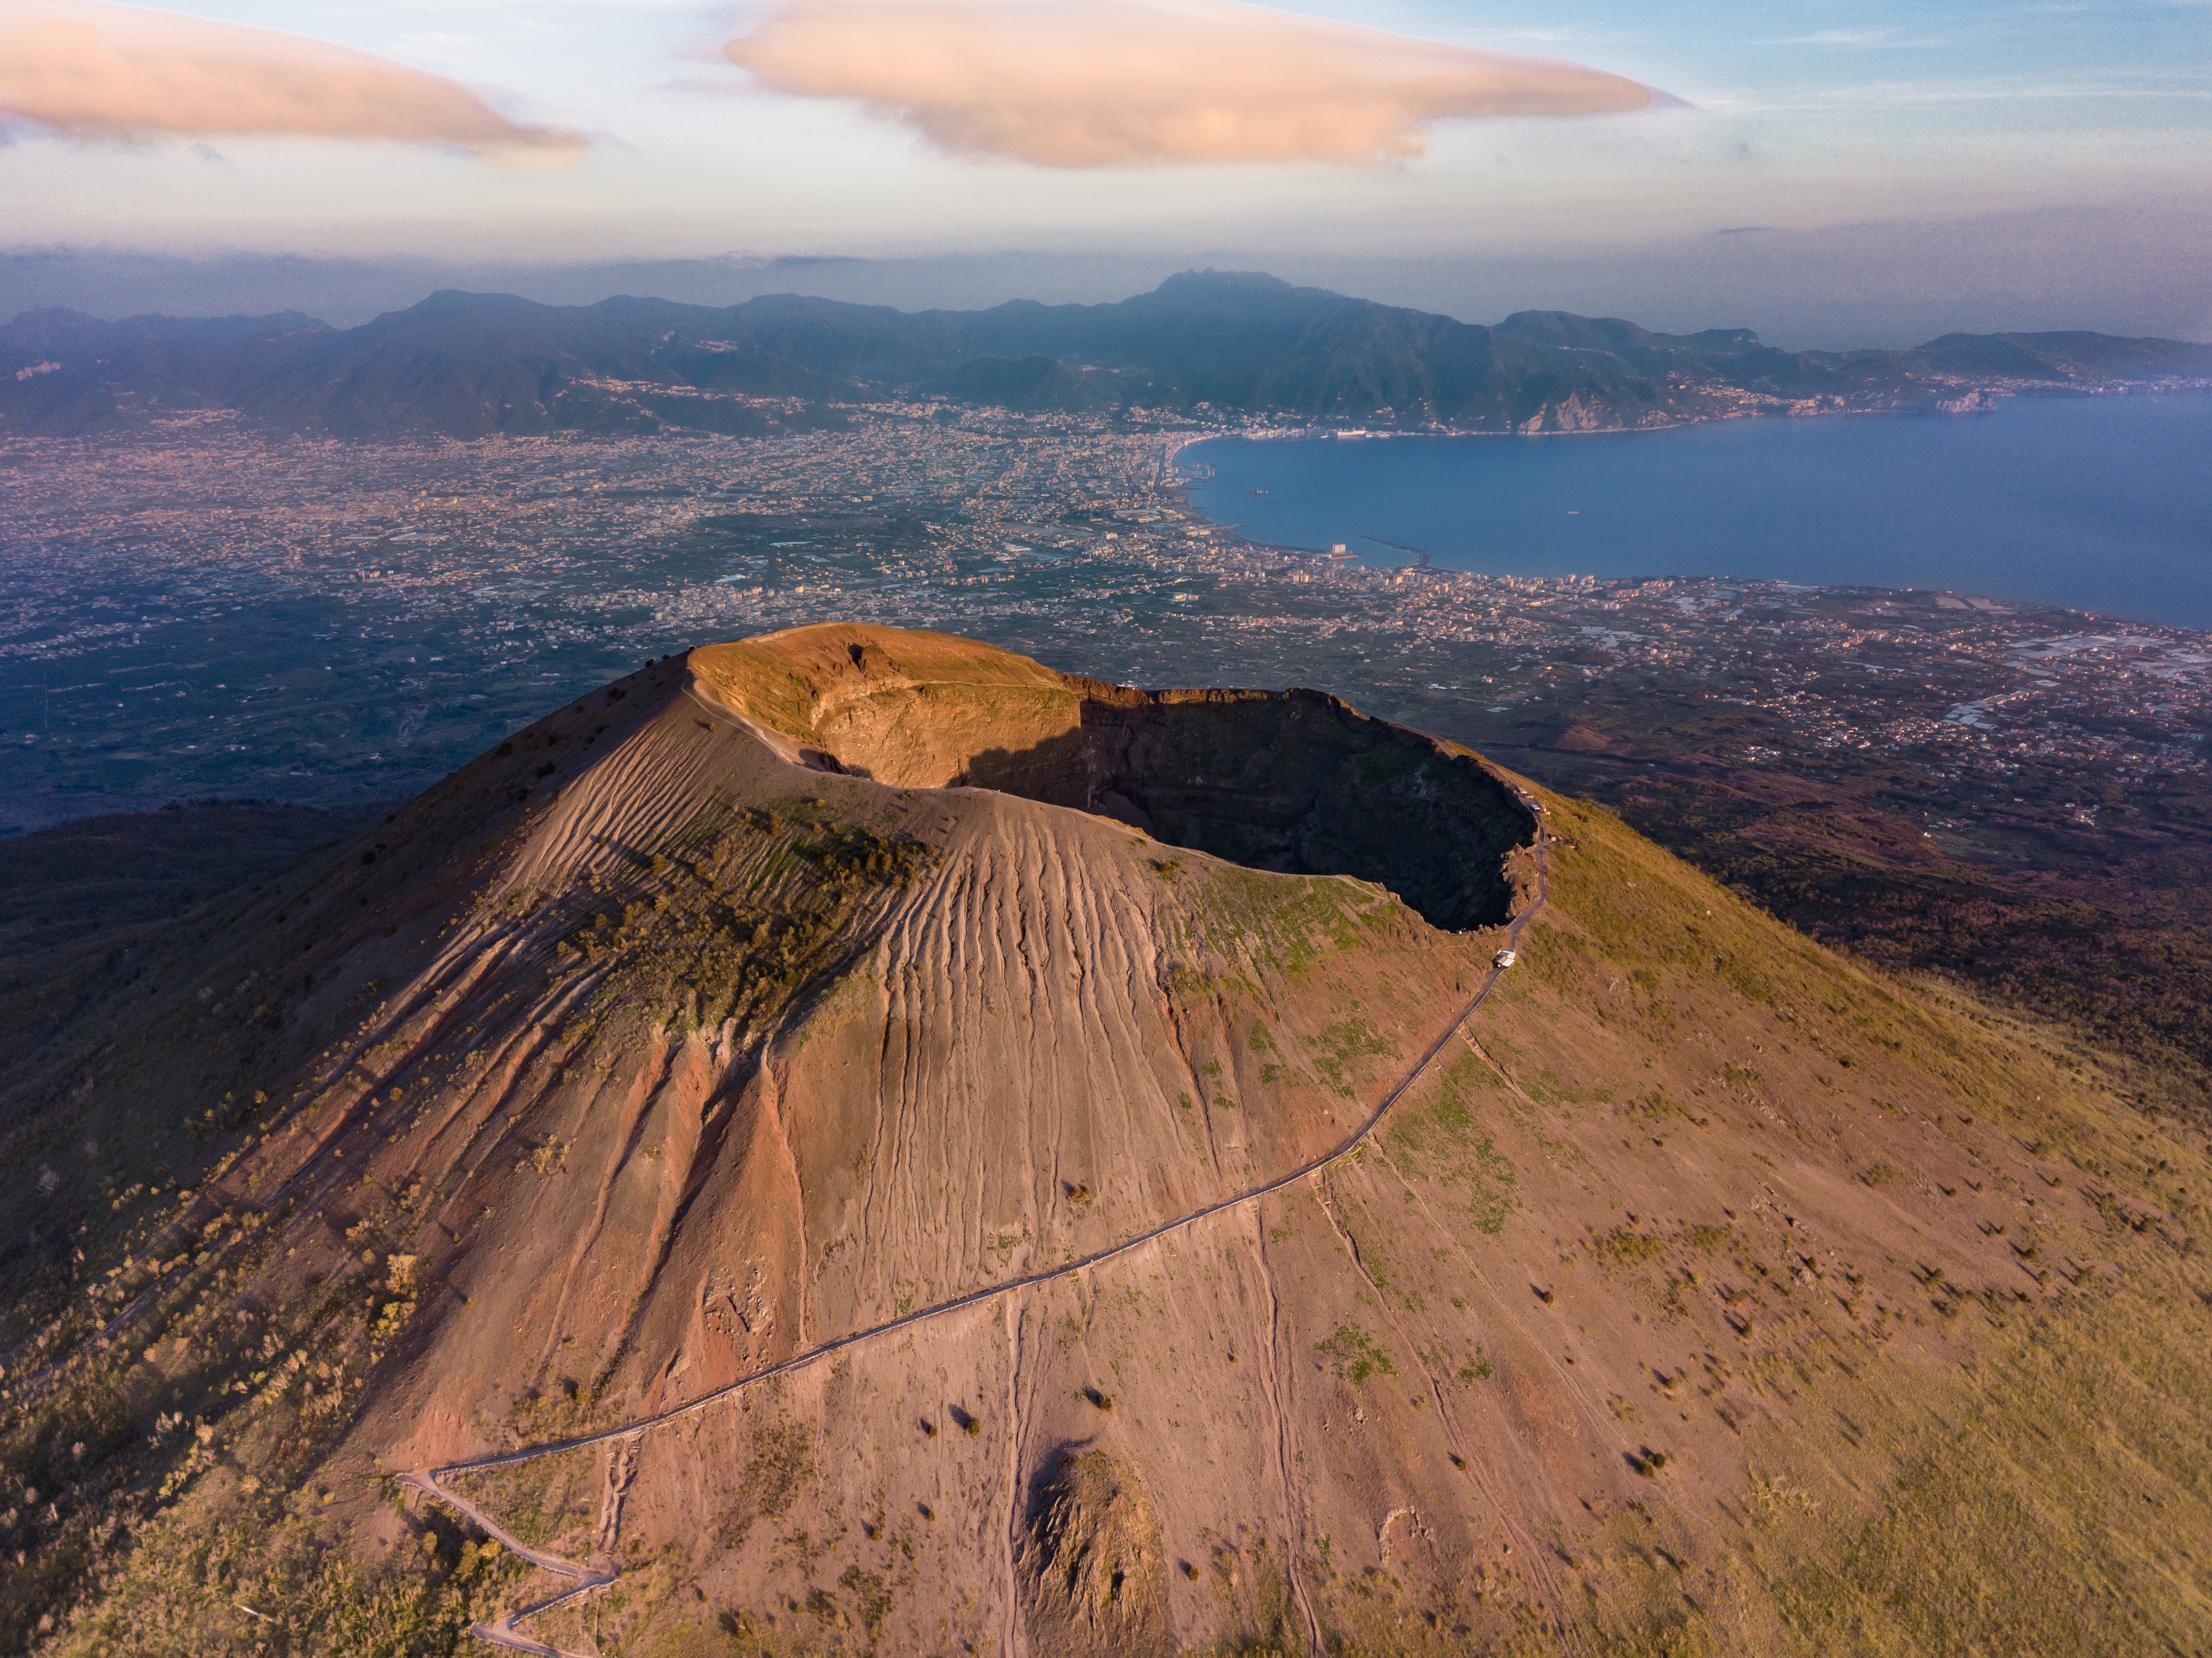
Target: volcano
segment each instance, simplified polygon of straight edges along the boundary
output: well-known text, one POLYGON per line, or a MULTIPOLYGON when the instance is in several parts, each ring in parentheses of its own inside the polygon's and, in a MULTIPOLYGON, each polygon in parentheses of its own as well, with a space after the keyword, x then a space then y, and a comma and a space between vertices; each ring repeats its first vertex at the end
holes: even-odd
POLYGON ((1317 691, 1133 690, 946 635, 829 624, 668 658, 538 721, 375 826, 149 932, 10 1072, 9 1263, 28 1322, 8 1364, 12 1478, 16 1636, 52 1651, 435 1651, 480 1639, 538 1652, 1058 1654, 2194 1650, 2212 1594, 2202 1133, 2155 1112, 2155 1080, 1936 987, 1881 979, 1784 927, 1594 810, 1317 691))

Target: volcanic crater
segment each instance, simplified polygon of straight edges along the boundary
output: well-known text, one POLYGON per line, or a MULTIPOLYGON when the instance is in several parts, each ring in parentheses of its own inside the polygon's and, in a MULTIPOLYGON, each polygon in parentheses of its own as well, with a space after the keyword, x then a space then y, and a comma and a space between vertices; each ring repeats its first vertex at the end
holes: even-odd
POLYGON ((1164 843, 1273 873, 1350 876, 1389 888, 1434 927, 1460 932, 1509 920, 1515 900, 1506 857, 1534 839, 1534 814, 1482 762, 1419 732, 1368 716, 1319 690, 1140 689, 1073 675, 945 635, 831 625, 698 650, 690 661, 699 681, 802 764, 909 788, 978 787, 1114 817, 1164 843))
POLYGON ((1778 1655, 2198 1651, 2205 1574, 2173 1552, 2210 1534, 2203 1142, 2119 1090, 2142 1081, 1960 993, 1874 975, 1758 911, 1595 809, 1533 786, 1315 692, 1131 691, 947 635, 831 624, 666 658, 547 715, 379 822, 136 937, 39 1000, 0 1001, 1 1265, 15 1266, 0 1475, 50 1494, 0 1552, 0 1646, 79 1658, 264 1653, 281 1614, 289 1651, 354 1651, 384 1607, 439 1623, 406 1651, 452 1655, 469 1627, 512 1650, 696 1657, 971 1651, 1062 1658, 1244 1653, 1778 1655))

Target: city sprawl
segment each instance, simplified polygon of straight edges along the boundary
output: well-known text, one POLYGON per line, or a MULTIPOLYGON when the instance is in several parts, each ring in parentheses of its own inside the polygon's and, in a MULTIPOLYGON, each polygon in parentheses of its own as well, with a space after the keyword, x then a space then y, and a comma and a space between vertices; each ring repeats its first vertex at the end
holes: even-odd
POLYGON ((381 446, 262 440, 212 420, 143 446, 27 440, 0 452, 8 598, 0 637, 13 698, 0 822, 33 825, 110 801, 241 793, 329 804, 376 799, 424 784, 509 729, 643 658, 692 645, 840 616, 955 629, 1028 652, 1059 667, 1132 683, 1315 684, 1379 712, 1494 747, 1597 756, 1650 750, 1823 777, 1875 765, 1921 774, 1930 833, 1965 830, 1983 808, 2037 805, 2069 822, 2143 812, 2136 792, 2202 771, 2212 646, 2201 635, 1943 595, 1692 580, 1534 580, 1389 567, 1249 544, 1195 517, 1178 492, 1177 452, 1210 428, 1173 422, 977 415, 929 404, 854 410, 848 426, 769 439, 537 440, 381 446))

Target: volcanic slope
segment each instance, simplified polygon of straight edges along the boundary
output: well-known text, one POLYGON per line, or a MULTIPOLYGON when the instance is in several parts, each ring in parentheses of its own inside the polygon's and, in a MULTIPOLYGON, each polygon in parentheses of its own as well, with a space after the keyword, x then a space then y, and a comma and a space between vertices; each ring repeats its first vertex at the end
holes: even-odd
POLYGON ((130 962, 9 1099, 6 1239, 66 1237, 67 1254, 16 1248, 6 1474, 26 1488, 0 1567, 12 1641, 58 1652, 448 1651, 471 1623, 586 1582, 612 1583, 495 1634, 566 1652, 2196 1652, 2212 1622, 2212 1278, 2196 1248, 2211 1169, 2199 1133, 2157 1113, 2156 1081, 1939 993, 1869 978, 1581 805, 1547 796, 1540 849, 1524 786, 1462 752, 1307 693, 1128 692, 945 636, 834 626, 700 650, 652 666, 517 735, 352 844, 192 914, 130 962), (424 1488, 447 1491, 510 1546, 483 1545, 424 1488), (1522 965, 1493 979, 1488 962, 1517 915, 1522 965))

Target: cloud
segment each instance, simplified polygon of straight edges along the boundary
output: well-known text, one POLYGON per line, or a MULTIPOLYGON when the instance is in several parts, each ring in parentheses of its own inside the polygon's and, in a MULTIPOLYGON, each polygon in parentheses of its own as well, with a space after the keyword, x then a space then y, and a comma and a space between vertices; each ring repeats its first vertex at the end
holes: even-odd
POLYGON ((94 0, 0 0, 0 120, 27 122, 88 141, 130 142, 163 137, 304 137, 429 143, 512 159, 570 157, 580 151, 583 140, 573 132, 510 122, 459 84, 363 52, 291 34, 94 0))
POLYGON ((1757 46, 1867 46, 1889 45, 1899 32, 1893 28, 1882 27, 1865 29, 1826 29, 1798 36, 1759 39, 1749 43, 1757 46))
POLYGON ((1566 62, 1438 44, 1222 0, 787 0, 763 24, 726 50, 763 88, 790 95, 854 100, 955 155, 1073 168, 1160 163, 1288 162, 1375 165, 1422 154, 1431 123, 1443 118, 1573 116, 1633 111, 1670 100, 1632 81, 1566 62))

